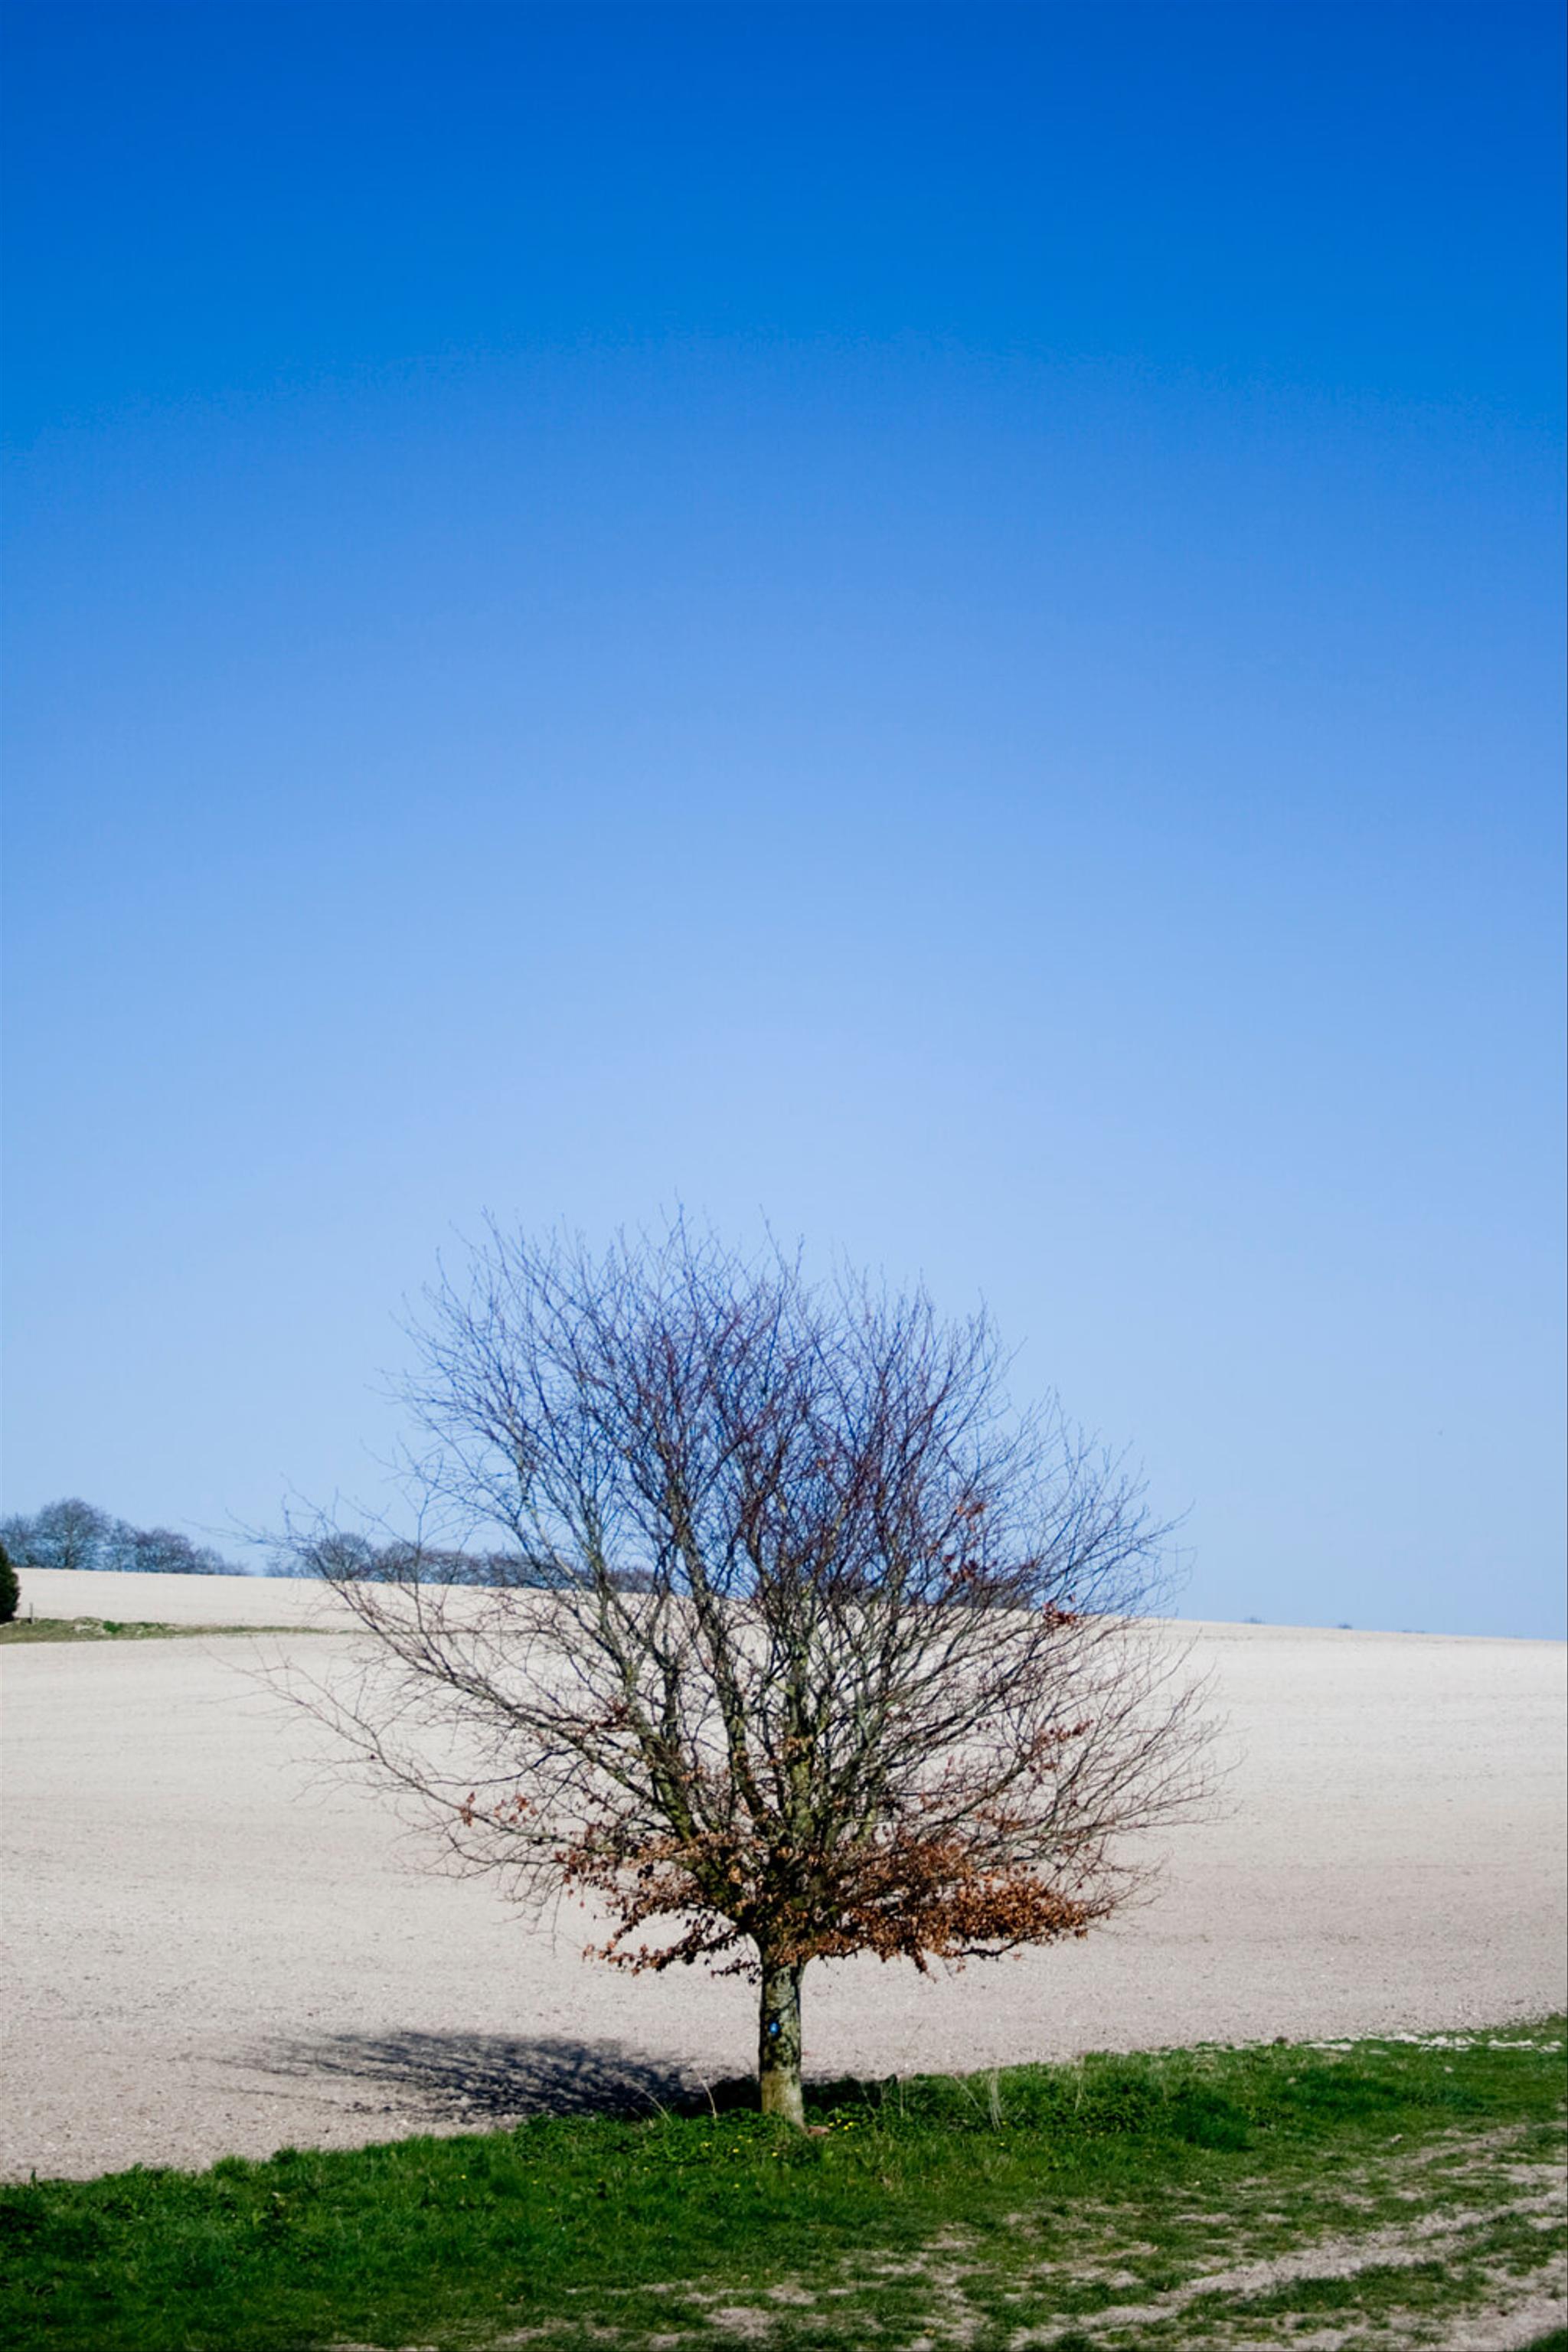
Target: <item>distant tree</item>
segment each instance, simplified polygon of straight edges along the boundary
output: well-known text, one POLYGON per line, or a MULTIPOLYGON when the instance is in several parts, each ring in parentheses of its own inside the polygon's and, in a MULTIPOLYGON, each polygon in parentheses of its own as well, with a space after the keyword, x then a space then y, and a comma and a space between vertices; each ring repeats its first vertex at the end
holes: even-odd
POLYGON ((79 1498, 65 1498, 47 1505, 30 1517, 14 1516, 0 1524, 0 1538, 14 1557, 26 1565, 45 1569, 86 1570, 100 1566, 116 1523, 104 1512, 79 1498))
POLYGON ((355 1531, 324 1528, 310 1536, 289 1540, 275 1549, 272 1564, 276 1572, 304 1578, 360 1580, 374 1575, 378 1549, 368 1538, 355 1531))
POLYGON ((0 1538, 16 1559, 37 1568, 191 1574, 233 1573, 230 1563, 211 1548, 199 1546, 179 1532, 163 1528, 141 1529, 75 1497, 47 1505, 32 1517, 14 1516, 0 1523, 0 1538))
POLYGON ((605 1906, 613 1929, 599 1956, 636 1970, 708 1961, 758 1982, 761 2105, 801 2123, 801 1982, 809 1962, 868 1952, 925 1969, 1085 1934, 1142 1875, 1132 1835, 1180 1815, 1199 1793, 1202 1721, 1169 1638, 1137 1622, 1160 1585, 1163 1539, 1134 1487, 1052 1409, 1011 1414, 987 1321, 944 1327, 923 1297, 888 1299, 862 1283, 816 1289, 785 1259, 749 1264, 678 1227, 664 1241, 590 1255, 492 1235, 466 1287, 435 1294, 414 1385, 425 1507, 498 1528, 522 1573, 489 1591, 455 1593, 418 1578, 376 1581, 355 1549, 318 1535, 313 1556, 374 1642, 367 1677, 294 1692, 439 1831, 460 1868, 494 1872, 519 1896, 563 1885, 605 1906))
POLYGON ((20 1588, 18 1576, 3 1542, 0 1542, 0 1623, 8 1622, 15 1619, 19 1603, 20 1588))
POLYGON ((418 1582, 468 1586, 489 1586, 517 1581, 523 1563, 499 1554, 476 1554, 461 1549, 427 1546, 416 1541, 394 1539, 373 1552, 362 1573, 374 1581, 397 1583, 418 1582))
POLYGON ((180 1532, 159 1527, 143 1530, 121 1524, 110 1549, 112 1557, 104 1563, 121 1570, 167 1574, 206 1575, 233 1572, 228 1562, 212 1548, 196 1545, 180 1532))
MULTIPOLYGON (((327 1527, 307 1535, 298 1535, 274 1551, 277 1572, 295 1577, 385 1583, 416 1583, 479 1588, 537 1588, 542 1581, 535 1565, 521 1553, 499 1550, 477 1551, 426 1544, 413 1538, 393 1538, 378 1546, 359 1531, 327 1527)), ((637 1589, 623 1572, 623 1589, 637 1589)))

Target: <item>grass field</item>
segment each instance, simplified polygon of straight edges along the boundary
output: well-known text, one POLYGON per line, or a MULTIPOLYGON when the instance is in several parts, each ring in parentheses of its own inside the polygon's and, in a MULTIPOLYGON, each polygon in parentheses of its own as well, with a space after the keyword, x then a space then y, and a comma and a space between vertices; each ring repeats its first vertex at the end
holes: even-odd
POLYGON ((179 1624, 144 1621, 123 1621, 86 1616, 68 1618, 18 1618, 0 1626, 0 1645, 89 1641, 187 1638, 289 1633, 291 1637, 310 1629, 263 1625, 179 1624))
POLYGON ((5 2252, 0 2326, 14 2352, 285 2352, 285 2347, 677 2347, 754 2342, 791 2352, 873 2345, 890 2352, 1267 2346, 1470 2347, 1511 2314, 1508 2342, 1563 2347, 1563 2023, 1424 2040, 1198 2050, 816 2091, 805 2138, 721 2101, 703 2112, 532 2121, 510 2131, 219 2164, 200 2175, 140 2169, 88 2182, 35 2182, 0 2191, 5 2252))

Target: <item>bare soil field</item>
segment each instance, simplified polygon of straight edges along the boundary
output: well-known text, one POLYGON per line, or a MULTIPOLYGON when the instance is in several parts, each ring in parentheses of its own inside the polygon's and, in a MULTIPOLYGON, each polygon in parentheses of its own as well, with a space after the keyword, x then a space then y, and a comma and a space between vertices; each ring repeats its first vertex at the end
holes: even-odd
MULTIPOLYGON (((0 2173, 84 2176, 135 2163, 193 2165, 295 2145, 343 2146, 674 2091, 746 2072, 752 2062, 752 1999, 747 1985, 682 1970, 632 1981, 580 1957, 595 1923, 571 1906, 540 1920, 508 1909, 488 1885, 434 1877, 380 1797, 321 1773, 322 1738, 256 1680, 263 1654, 349 1657, 352 1636, 289 1635, 20 1646, 4 1656, 5 2105, 0 2173)), ((1230 1779, 1215 1820, 1172 1835, 1159 1891, 1089 1941, 928 1980, 873 1961, 813 1969, 805 1986, 807 2063, 819 2075, 969 2069, 1108 2048, 1416 2032, 1494 2023, 1561 2006, 1568 1976, 1568 1822, 1563 1768, 1564 1648, 1557 1643, 1214 1625, 1176 1629, 1212 1672, 1230 1779)), ((321 1596, 288 1581, 29 1574, 23 1599, 40 1613, 219 1625, 322 1623, 321 1596)))

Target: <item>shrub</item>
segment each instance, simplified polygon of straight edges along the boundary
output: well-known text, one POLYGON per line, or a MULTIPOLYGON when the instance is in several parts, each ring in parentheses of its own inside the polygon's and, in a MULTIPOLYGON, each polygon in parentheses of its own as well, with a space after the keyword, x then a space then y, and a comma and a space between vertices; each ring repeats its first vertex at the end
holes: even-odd
POLYGON ((16 1616, 19 1603, 19 1580, 16 1570, 3 1544, 0 1544, 0 1622, 10 1622, 16 1616))

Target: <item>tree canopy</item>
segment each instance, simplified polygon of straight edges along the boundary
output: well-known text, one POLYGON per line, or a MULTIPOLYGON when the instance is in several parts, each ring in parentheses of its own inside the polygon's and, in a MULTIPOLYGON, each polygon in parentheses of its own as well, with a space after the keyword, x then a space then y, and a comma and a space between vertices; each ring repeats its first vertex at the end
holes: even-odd
POLYGON ((1142 1868, 1136 1836, 1193 1806, 1203 1725, 1171 1639, 1142 1621, 1163 1582, 1166 1537, 1118 1464, 1076 1433, 1055 1403, 1015 1412, 988 1318, 944 1324, 923 1296, 891 1297, 862 1280, 817 1285, 779 1253, 751 1262, 679 1224, 660 1239, 590 1253, 492 1233, 464 1279, 432 1295, 409 1398, 420 1430, 416 1478, 427 1524, 500 1534, 519 1569, 511 1583, 474 1594, 356 1578, 351 1551, 329 1570, 374 1641, 374 1665, 352 1696, 313 1696, 374 1771, 416 1802, 460 1867, 499 1872, 510 1893, 575 1888, 606 1917, 601 1958, 637 1969, 698 1961, 750 1971, 761 1984, 759 2060, 764 2106, 800 2116, 800 1979, 807 1963, 865 1952, 926 1969, 1083 1934, 1123 1899, 1142 1868))

